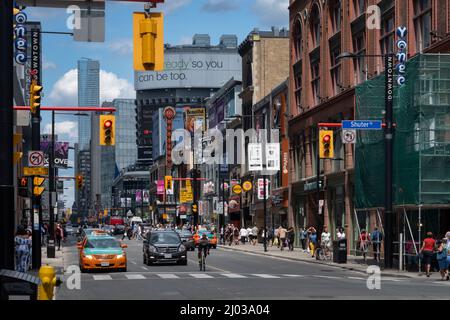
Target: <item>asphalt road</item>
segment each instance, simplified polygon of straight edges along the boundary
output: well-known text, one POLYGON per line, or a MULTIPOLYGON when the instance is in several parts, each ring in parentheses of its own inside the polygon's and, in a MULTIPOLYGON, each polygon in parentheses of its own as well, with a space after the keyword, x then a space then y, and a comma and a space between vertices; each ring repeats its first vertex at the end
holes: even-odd
MULTIPOLYGON (((128 269, 126 273, 115 272, 111 273, 101 272, 81 274, 81 289, 69 290, 65 282, 57 291, 57 300, 83 300, 98 299, 113 300, 117 299, 150 300, 215 300, 250 300, 341 299, 351 300, 362 299, 449 299, 450 282, 441 282, 438 274, 433 274, 432 278, 416 279, 381 277, 381 290, 371 290, 367 289, 367 275, 360 273, 324 266, 269 257, 265 257, 220 249, 211 249, 211 253, 206 262, 206 272, 199 272, 196 252, 188 252, 188 266, 170 265, 147 266, 143 264, 141 241, 125 240, 127 244, 128 269)), ((78 264, 77 249, 73 240, 65 254, 65 267, 78 264)))

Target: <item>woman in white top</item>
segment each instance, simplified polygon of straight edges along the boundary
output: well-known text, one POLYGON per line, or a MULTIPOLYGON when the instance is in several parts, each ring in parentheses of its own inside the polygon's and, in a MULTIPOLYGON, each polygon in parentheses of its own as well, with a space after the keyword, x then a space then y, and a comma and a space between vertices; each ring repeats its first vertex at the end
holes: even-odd
POLYGON ((338 231, 337 234, 337 240, 342 240, 346 238, 343 228, 339 227, 337 231, 338 231))
POLYGON ((245 244, 245 241, 247 237, 248 236, 247 231, 243 226, 240 231, 240 235, 242 244, 245 244))

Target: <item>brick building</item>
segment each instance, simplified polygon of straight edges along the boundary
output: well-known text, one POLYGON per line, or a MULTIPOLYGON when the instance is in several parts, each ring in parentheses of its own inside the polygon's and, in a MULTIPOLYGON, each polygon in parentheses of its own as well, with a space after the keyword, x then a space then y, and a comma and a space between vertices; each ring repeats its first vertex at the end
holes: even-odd
MULTIPOLYGON (((355 87, 384 73, 384 62, 382 57, 362 57, 351 59, 336 59, 341 53, 348 52, 363 55, 378 55, 397 51, 396 44, 396 29, 400 26, 406 26, 408 30, 408 60, 421 53, 450 53, 450 1, 430 0, 398 0, 394 1, 360 0, 331 0, 327 1, 309 0, 290 1, 290 113, 293 117, 289 122, 290 156, 290 185, 291 203, 294 213, 294 222, 296 227, 314 226, 321 232, 323 225, 327 224, 334 238, 336 227, 345 227, 347 235, 354 235, 356 228, 354 224, 354 146, 342 144, 340 130, 335 130, 335 160, 320 160, 320 176, 325 186, 319 191, 323 203, 318 202, 316 180, 318 163, 317 158, 318 122, 340 122, 345 119, 355 119, 355 87), (371 28, 377 18, 381 18, 379 28, 371 28)), ((377 223, 377 212, 372 210, 369 229, 377 223)), ((350 247, 353 247, 354 236, 350 236, 350 247)))

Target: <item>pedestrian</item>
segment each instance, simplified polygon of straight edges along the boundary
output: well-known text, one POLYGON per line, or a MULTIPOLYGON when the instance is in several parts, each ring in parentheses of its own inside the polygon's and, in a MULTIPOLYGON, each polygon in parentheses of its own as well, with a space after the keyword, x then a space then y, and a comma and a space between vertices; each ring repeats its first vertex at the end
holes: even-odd
POLYGON ((287 230, 280 225, 278 229, 278 234, 281 250, 282 251, 283 251, 285 246, 286 246, 286 242, 287 230))
POLYGON ((125 238, 126 236, 127 238, 129 227, 128 223, 127 225, 126 223, 124 231, 122 238, 122 242, 125 238))
POLYGON ((308 235, 309 243, 309 247, 311 256, 314 257, 315 255, 315 250, 317 246, 318 239, 317 238, 317 233, 316 229, 312 226, 308 229, 308 231, 309 237, 308 235))
POLYGON ((60 251, 61 247, 61 242, 64 237, 64 234, 61 226, 58 222, 55 232, 55 236, 58 248, 58 251, 60 251))
POLYGON ((337 240, 344 240, 346 237, 344 230, 342 227, 339 227, 337 230, 337 240))
POLYGON ((377 227, 375 227, 374 230, 370 236, 370 239, 372 243, 373 249, 374 259, 379 262, 380 260, 380 255, 381 241, 383 240, 383 236, 381 232, 379 231, 377 227))
POLYGON ((327 250, 326 252, 324 251, 324 254, 327 255, 328 255, 331 250, 331 234, 328 230, 328 226, 324 226, 324 229, 321 235, 321 245, 323 249, 324 250, 327 250))
POLYGON ((251 229, 249 225, 247 229, 246 228, 247 234, 247 241, 250 245, 253 239, 253 234, 252 227, 251 229))
POLYGON ((256 223, 252 229, 252 244, 255 245, 257 244, 258 240, 258 236, 259 230, 257 226, 256 227, 256 223))
POLYGON ((279 226, 279 227, 275 229, 273 239, 273 245, 276 245, 278 249, 280 245, 280 243, 279 230, 281 226, 279 226))
POLYGON ((430 272, 431 264, 436 245, 436 241, 433 239, 433 235, 432 232, 428 232, 426 237, 423 241, 423 244, 421 248, 419 253, 423 254, 423 259, 425 264, 426 272, 426 276, 430 278, 430 272))
POLYGON ((364 229, 362 229, 359 238, 360 246, 359 246, 363 256, 364 261, 366 261, 366 256, 368 251, 369 241, 369 236, 366 230, 364 229))
POLYGON ((32 241, 30 235, 22 225, 19 225, 16 232, 15 241, 15 251, 16 263, 15 270, 19 272, 25 273, 28 271, 32 245, 32 241))
POLYGON ((295 235, 295 231, 293 227, 289 227, 288 232, 287 230, 288 243, 289 247, 289 251, 293 251, 294 249, 295 235))
POLYGON ((247 236, 248 236, 247 231, 243 225, 240 231, 240 234, 241 242, 244 246, 245 245, 247 236))
POLYGON ((233 225, 233 233, 234 243, 235 245, 239 245, 239 229, 233 225))
POLYGON ((448 259, 447 261, 448 254, 446 244, 446 239, 441 240, 443 241, 438 241, 437 244, 437 259, 442 280, 442 281, 449 280, 448 265, 448 259))
POLYGON ((448 274, 450 274, 450 232, 449 230, 446 234, 444 243, 447 250, 447 258, 448 274))
POLYGON ((267 243, 269 243, 272 248, 273 245, 273 233, 271 228, 270 227, 267 231, 267 243))
POLYGON ((221 226, 220 229, 220 244, 224 245, 225 244, 224 239, 225 232, 224 227, 225 226, 221 226))
POLYGON ((299 231, 299 237, 301 245, 303 252, 306 252, 306 245, 307 231, 305 230, 301 227, 299 231))
POLYGON ((46 246, 47 232, 48 229, 47 224, 43 224, 42 226, 41 224, 41 244, 42 246, 46 246))

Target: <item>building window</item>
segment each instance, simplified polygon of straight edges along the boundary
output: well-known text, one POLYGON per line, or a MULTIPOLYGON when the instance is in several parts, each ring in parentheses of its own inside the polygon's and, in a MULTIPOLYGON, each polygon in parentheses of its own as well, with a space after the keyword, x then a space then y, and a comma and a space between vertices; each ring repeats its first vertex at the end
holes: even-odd
POLYGON ((356 17, 358 17, 364 14, 366 10, 366 0, 354 0, 354 8, 356 15, 356 17))
POLYGON ((431 12, 432 11, 431 4, 431 0, 414 0, 414 22, 416 38, 416 46, 419 52, 430 46, 431 42, 431 36, 430 34, 432 25, 431 12))
POLYGON ((332 29, 332 33, 334 34, 340 31, 341 29, 341 0, 335 0, 331 2, 330 7, 330 14, 332 29))
POLYGON ((366 54, 365 43, 365 33, 363 32, 353 36, 354 41, 353 42, 354 51, 359 57, 355 58, 354 60, 355 78, 356 84, 358 84, 366 80, 366 69, 365 60, 366 60, 364 56, 366 54))
POLYGON ((320 104, 321 100, 320 93, 320 60, 315 60, 317 61, 311 61, 311 78, 312 92, 315 105, 316 105, 320 104))
POLYGON ((302 45, 302 30, 301 23, 298 19, 295 24, 294 31, 294 44, 295 56, 295 60, 296 62, 302 59, 302 52, 303 54, 302 45))
POLYGON ((341 60, 336 58, 341 54, 341 50, 340 45, 336 47, 330 49, 330 53, 331 69, 330 68, 333 87, 333 91, 334 95, 340 94, 342 86, 341 79, 341 60))
POLYGON ((381 32, 380 45, 381 53, 384 54, 394 53, 395 33, 395 29, 394 22, 395 24, 394 12, 390 12, 382 17, 381 26, 381 32))
POLYGON ((301 105, 302 84, 302 72, 301 70, 295 74, 295 98, 297 109, 297 110, 300 114, 302 110, 301 105))
POLYGON ((316 6, 315 4, 311 13, 311 30, 312 42, 315 48, 316 47, 320 45, 321 35, 321 24, 320 13, 317 3, 316 6))

